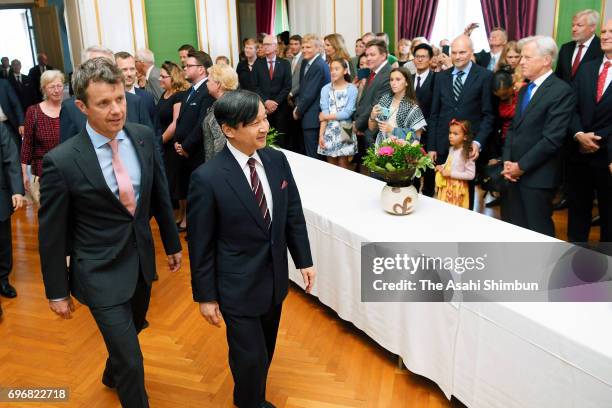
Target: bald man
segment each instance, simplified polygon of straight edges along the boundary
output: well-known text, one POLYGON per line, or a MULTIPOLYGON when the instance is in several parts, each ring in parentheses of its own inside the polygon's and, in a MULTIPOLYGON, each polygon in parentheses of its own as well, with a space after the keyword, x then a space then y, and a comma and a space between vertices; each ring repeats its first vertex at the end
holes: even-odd
MULTIPOLYGON (((472 40, 467 35, 461 35, 454 40, 451 45, 451 55, 453 67, 438 74, 435 81, 430 120, 430 129, 428 133, 429 154, 437 164, 445 163, 449 149, 448 133, 449 129, 449 124, 452 119, 470 121, 475 138, 471 155, 472 159, 476 160, 484 146, 493 128, 494 116, 491 93, 492 72, 472 62, 472 58, 474 53, 472 40)), ((470 181, 470 208, 473 209, 474 184, 470 181)))

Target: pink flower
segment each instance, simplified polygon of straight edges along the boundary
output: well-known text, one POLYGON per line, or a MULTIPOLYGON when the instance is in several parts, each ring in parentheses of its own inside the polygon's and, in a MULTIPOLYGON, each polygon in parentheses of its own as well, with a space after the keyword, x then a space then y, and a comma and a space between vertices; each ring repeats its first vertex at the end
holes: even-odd
POLYGON ((400 146, 404 146, 408 143, 405 140, 401 139, 397 139, 395 142, 400 146))
POLYGON ((392 156, 394 152, 394 150, 392 147, 388 146, 383 146, 385 147, 381 147, 378 151, 378 154, 381 156, 392 156))

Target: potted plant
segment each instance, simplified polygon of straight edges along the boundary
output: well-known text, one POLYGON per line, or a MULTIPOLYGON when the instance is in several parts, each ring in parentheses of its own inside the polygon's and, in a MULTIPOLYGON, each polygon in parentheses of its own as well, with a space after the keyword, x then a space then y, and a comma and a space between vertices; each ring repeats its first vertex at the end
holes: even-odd
MULTIPOLYGON (((413 211, 418 197, 418 191, 412 184, 412 179, 420 177, 427 168, 434 169, 434 164, 418 141, 410 143, 403 139, 392 136, 379 144, 369 148, 364 159, 364 165, 386 182, 381 194, 381 202, 384 210, 394 215, 406 215, 413 211)), ((410 136, 405 138, 410 140, 410 136)))

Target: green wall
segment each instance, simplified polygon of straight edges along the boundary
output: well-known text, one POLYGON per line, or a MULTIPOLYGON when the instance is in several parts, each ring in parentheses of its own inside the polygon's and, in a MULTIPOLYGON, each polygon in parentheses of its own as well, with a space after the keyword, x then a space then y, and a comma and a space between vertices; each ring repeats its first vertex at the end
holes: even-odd
POLYGON ((389 38, 389 49, 391 53, 395 53, 396 37, 396 0, 381 0, 382 4, 382 30, 388 34, 389 38))
MULTIPOLYGON (((575 13, 587 9, 593 9, 599 12, 602 12, 602 0, 559 0, 557 4, 557 28, 555 41, 560 45, 572 40, 571 39, 571 34, 572 18, 575 13)), ((597 31, 599 33, 599 26, 597 31)))
POLYGON ((195 4, 194 0, 145 0, 146 17, 148 41, 148 47, 155 53, 156 65, 160 66, 163 61, 170 60, 179 63, 177 48, 181 45, 186 43, 191 44, 198 49, 197 23, 196 16, 195 4))

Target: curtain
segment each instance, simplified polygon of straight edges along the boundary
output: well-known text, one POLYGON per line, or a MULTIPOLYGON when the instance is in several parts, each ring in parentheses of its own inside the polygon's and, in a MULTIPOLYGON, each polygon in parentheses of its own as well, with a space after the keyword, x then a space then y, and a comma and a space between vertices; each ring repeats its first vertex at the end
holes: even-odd
POLYGON ((400 38, 406 38, 411 39, 415 37, 422 36, 430 38, 434 23, 438 0, 398 0, 397 5, 398 14, 399 32, 400 38))
POLYGON ((501 27, 506 29, 509 40, 518 40, 525 37, 534 35, 536 30, 537 8, 538 0, 481 0, 482 9, 484 18, 487 35, 490 34, 491 29, 495 27, 501 27))
POLYGON ((276 0, 256 0, 256 24, 257 34, 263 33, 274 34, 274 24, 275 16, 276 0))

